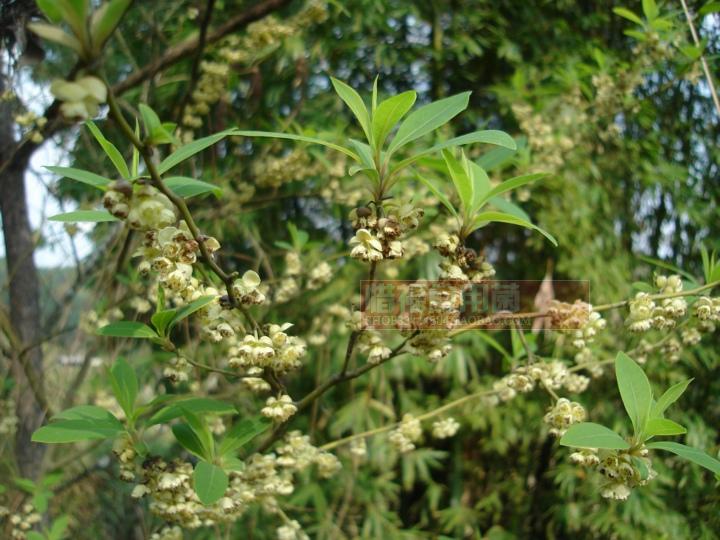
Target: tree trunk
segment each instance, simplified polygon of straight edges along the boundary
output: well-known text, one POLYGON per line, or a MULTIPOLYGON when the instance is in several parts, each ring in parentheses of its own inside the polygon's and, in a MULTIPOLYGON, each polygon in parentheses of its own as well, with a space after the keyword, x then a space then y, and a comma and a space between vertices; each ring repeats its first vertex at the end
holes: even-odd
MULTIPOLYGON (((0 213, 2 221, 9 286, 9 313, 13 331, 20 345, 16 341, 13 352, 12 371, 15 384, 16 413, 19 419, 15 444, 16 458, 20 472, 24 477, 37 478, 45 449, 43 445, 32 443, 30 439, 33 432, 42 424, 45 413, 30 386, 25 371, 30 370, 36 383, 36 390, 43 390, 42 352, 39 342, 41 337, 40 324, 39 282, 33 257, 34 245, 29 221, 24 180, 25 163, 16 164, 14 160, 0 175, 0 213)), ((13 130, 12 102, 0 102, 0 163, 7 163, 16 146, 13 130)), ((0 77, 0 94, 5 90, 5 80, 0 77)))

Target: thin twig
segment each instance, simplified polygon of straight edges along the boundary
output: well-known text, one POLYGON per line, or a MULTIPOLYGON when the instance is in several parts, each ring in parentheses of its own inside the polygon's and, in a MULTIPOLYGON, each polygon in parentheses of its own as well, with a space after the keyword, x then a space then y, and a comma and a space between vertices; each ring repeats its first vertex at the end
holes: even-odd
MULTIPOLYGON (((720 103, 713 79, 704 54, 701 53, 700 60, 710 91, 715 108, 719 118, 720 118, 720 103)), ((680 0, 691 32, 692 37, 696 47, 701 48, 702 46, 687 5, 686 0, 680 0)))

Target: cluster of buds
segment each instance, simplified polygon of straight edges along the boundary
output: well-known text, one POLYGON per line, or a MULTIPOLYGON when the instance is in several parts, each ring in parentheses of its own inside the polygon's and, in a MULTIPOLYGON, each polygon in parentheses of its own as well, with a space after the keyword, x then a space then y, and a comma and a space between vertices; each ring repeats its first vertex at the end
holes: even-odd
POLYGON ((424 210, 407 205, 388 205, 386 216, 380 215, 380 208, 375 213, 369 207, 360 207, 352 210, 349 217, 355 229, 355 235, 350 241, 351 249, 351 257, 372 262, 388 259, 394 259, 401 258, 404 253, 404 247, 400 238, 409 231, 417 228, 424 214, 424 210))
MULTIPOLYGON (((285 269, 281 280, 275 292, 275 301, 281 303, 286 302, 297 296, 302 291, 302 266, 300 255, 295 251, 288 251, 285 256, 285 269)), ((326 261, 322 261, 311 269, 307 274, 307 278, 304 287, 309 290, 316 290, 320 288, 331 281, 333 274, 333 269, 326 261)))
MULTIPOLYGON (((631 332, 643 332, 652 328, 661 329, 674 328, 677 320, 687 314, 687 301, 681 296, 676 296, 661 299, 659 306, 648 293, 640 292, 629 303, 629 314, 625 322, 631 332)), ((655 279, 655 284, 658 288, 661 295, 675 295, 681 293, 683 289, 683 284, 679 275, 666 276, 658 275, 655 279)))
MULTIPOLYGON (((189 302, 200 296, 204 292, 198 280, 193 277, 193 265, 197 260, 199 249, 198 240, 194 239, 185 222, 181 221, 178 227, 172 226, 166 226, 158 230, 147 230, 144 236, 143 244, 134 255, 143 257, 138 269, 141 274, 147 274, 152 270, 157 272, 159 283, 184 302, 189 302)), ((214 237, 200 238, 210 254, 220 249, 220 244, 214 237)), ((214 288, 210 291, 217 294, 214 288)))
POLYGON ((231 35, 222 40, 214 56, 214 60, 204 60, 200 66, 200 77, 191 97, 191 101, 183 112, 182 123, 185 129, 180 131, 180 137, 187 143, 193 138, 193 130, 202 126, 202 116, 209 114, 212 106, 223 100, 227 100, 227 86, 232 73, 232 66, 239 64, 251 64, 263 55, 258 56, 258 51, 267 51, 280 44, 282 40, 298 33, 316 23, 324 21, 327 17, 327 9, 324 2, 311 2, 286 22, 281 22, 271 15, 249 25, 245 36, 231 35))
POLYGON ((183 533, 182 529, 178 526, 165 526, 159 531, 154 533, 150 536, 150 540, 183 540, 183 533))
POLYGON ((301 364, 301 358, 306 354, 306 344, 301 338, 294 336, 288 336, 285 331, 293 325, 287 322, 282 325, 272 324, 266 326, 264 335, 247 334, 241 342, 232 344, 228 352, 229 356, 228 363, 231 367, 248 369, 253 368, 270 369, 280 375, 299 368, 301 364))
POLYGON ((627 499, 633 488, 645 485, 658 474, 651 468, 651 462, 648 458, 648 450, 644 447, 631 452, 627 451, 611 452, 603 458, 597 466, 597 470, 605 477, 605 482, 601 490, 601 497, 622 500, 627 499))
POLYGON ((134 188, 131 183, 125 180, 118 180, 111 183, 103 198, 103 205, 112 215, 120 219, 126 220, 131 227, 138 230, 149 231, 158 230, 175 224, 177 220, 174 206, 168 198, 154 187, 147 184, 136 184, 134 188))
POLYGON ((584 347, 574 355, 574 360, 578 365, 582 365, 589 372, 592 377, 600 377, 603 373, 603 369, 601 365, 599 365, 594 356, 592 350, 588 347, 584 347))
POLYGON ((377 364, 389 358, 392 352, 390 348, 385 345, 381 336, 378 332, 370 330, 365 330, 359 337, 357 342, 358 350, 362 353, 367 354, 369 363, 377 364))
POLYGON ((0 400, 0 434, 10 439, 15 432, 18 424, 18 418, 15 412, 14 403, 10 400, 0 400))
POLYGON ((69 120, 85 120, 97 116, 100 104, 105 103, 107 96, 107 88, 101 80, 93 76, 85 76, 72 81, 57 79, 52 82, 50 88, 51 93, 59 100, 63 102, 60 108, 62 115, 69 120))
POLYGON ((661 352, 665 357, 669 363, 673 364, 679 362, 682 349, 680 341, 673 337, 668 340, 669 341, 664 342, 661 348, 661 352))
POLYGON ((706 296, 700 296, 694 304, 694 312, 696 317, 702 322, 711 324, 720 321, 720 298, 714 298, 706 296))
POLYGON ((126 482, 131 482, 135 480, 135 465, 134 461, 137 456, 135 449, 131 440, 127 437, 121 437, 114 442, 113 452, 119 461, 120 474, 119 472, 120 479, 126 482))
POLYGON ((570 425, 584 421, 586 417, 586 412, 583 406, 576 402, 572 402, 565 398, 559 398, 557 401, 544 416, 544 422, 550 426, 549 434, 559 437, 565 434, 570 425))
POLYGON ((157 457, 148 458, 143 465, 143 481, 136 485, 132 493, 135 498, 150 496, 149 507, 152 513, 171 523, 190 529, 217 524, 234 522, 254 503, 275 505, 275 496, 291 494, 293 490, 291 471, 284 472, 279 470, 274 455, 254 455, 245 465, 243 471, 229 471, 229 486, 223 497, 211 505, 203 505, 198 499, 193 486, 193 467, 191 463, 177 460, 168 463, 157 457))
POLYGON ((645 485, 658 474, 652 469, 646 446, 625 450, 602 450, 599 456, 597 449, 582 449, 570 454, 571 461, 579 465, 597 469, 604 478, 603 484, 601 488, 601 496, 605 498, 624 500, 628 498, 633 488, 645 485))
POLYGON ((35 507, 31 504, 27 503, 22 506, 21 511, 15 513, 11 513, 4 507, 0 507, 0 518, 5 514, 11 526, 10 537, 15 540, 25 540, 28 536, 28 532, 36 525, 42 521, 42 514, 36 511, 35 507))
POLYGON ((172 384, 180 384, 189 380, 191 369, 191 364, 184 358, 180 356, 175 356, 169 360, 163 370, 163 376, 169 380, 172 384))
POLYGON ((469 281, 476 282, 481 282, 495 275, 495 270, 482 254, 478 254, 474 249, 465 247, 456 234, 441 233, 433 245, 444 259, 440 265, 441 270, 440 279, 465 282, 469 281))
POLYGON ((563 362, 555 360, 551 362, 538 362, 525 366, 520 366, 504 377, 493 384, 494 394, 485 399, 488 404, 493 405, 513 399, 519 393, 526 393, 532 391, 539 383, 546 388, 553 390, 564 389, 572 393, 581 393, 586 390, 590 380, 588 377, 570 372, 563 362))
POLYGON ((411 414, 405 414, 400 423, 389 435, 389 441, 398 453, 407 453, 415 449, 415 443, 419 441, 422 436, 422 430, 420 421, 411 414))
POLYGON ((277 540, 309 540, 309 536, 302 530, 300 523, 296 520, 289 520, 286 524, 277 528, 277 540))
POLYGON ((14 117, 15 122, 20 126, 27 129, 26 136, 34 143, 38 144, 42 142, 43 138, 41 131, 47 123, 47 118, 43 116, 38 116, 31 111, 26 111, 26 112, 19 114, 14 117))
POLYGON ((432 425, 432 437, 439 439, 444 439, 452 437, 456 434, 460 426, 460 424, 452 416, 447 418, 435 421, 432 425))
POLYGON ((277 461, 278 465, 286 468, 291 468, 296 471, 301 471, 313 464, 317 465, 319 476, 323 478, 330 478, 341 469, 342 465, 336 456, 328 452, 323 451, 314 446, 310 443, 309 436, 305 435, 298 431, 292 431, 286 435, 283 444, 277 448, 277 461))
POLYGON ((297 148, 280 157, 269 157, 265 159, 256 160, 253 164, 252 169, 253 175, 257 186, 276 189, 287 183, 294 181, 301 181, 321 172, 321 167, 312 164, 308 153, 303 149, 297 148))
POLYGON ((261 414, 266 417, 278 422, 283 422, 287 420, 297 412, 297 408, 290 396, 285 394, 277 398, 273 397, 269 397, 266 402, 266 406, 261 409, 261 414))
POLYGON ((265 295, 261 290, 261 280, 258 274, 251 270, 245 272, 241 278, 234 280, 231 292, 236 300, 244 305, 255 305, 262 304, 265 300, 265 295))

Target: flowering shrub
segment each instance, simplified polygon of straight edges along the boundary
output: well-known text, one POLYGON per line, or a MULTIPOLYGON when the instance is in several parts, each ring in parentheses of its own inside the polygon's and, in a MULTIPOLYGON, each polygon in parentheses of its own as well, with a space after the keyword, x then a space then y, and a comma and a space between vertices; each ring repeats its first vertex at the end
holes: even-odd
MULTIPOLYGON (((96 189, 93 208, 59 214, 50 219, 68 224, 109 222, 126 232, 132 256, 133 298, 83 318, 83 329, 116 353, 104 378, 110 390, 83 404, 58 410, 31 437, 36 443, 103 449, 102 459, 112 456, 112 472, 127 485, 126 494, 156 519, 148 538, 179 539, 188 531, 228 531, 247 516, 268 515, 274 535, 281 540, 308 538, 322 526, 302 514, 305 503, 326 504, 323 486, 354 479, 362 468, 383 474, 399 462, 406 476, 430 477, 429 464, 438 461, 435 449, 477 426, 479 412, 504 408, 527 398, 541 404, 524 428, 549 434, 555 459, 573 463, 575 477, 598 485, 600 498, 624 500, 664 475, 663 451, 720 475, 714 450, 663 439, 693 432, 665 415, 693 381, 685 378, 657 396, 642 366, 650 354, 661 351, 670 364, 678 361, 680 348, 697 346, 720 319, 720 299, 709 296, 720 281, 715 255, 703 251, 703 281, 676 273, 655 275, 652 283, 638 283, 633 297, 595 306, 582 297, 536 303, 534 311, 489 313, 481 322, 464 322, 466 292, 498 275, 490 251, 478 243, 478 230, 494 236, 502 225, 516 226, 551 246, 558 246, 555 232, 533 223, 520 194, 550 178, 574 142, 551 128, 525 104, 512 107, 533 152, 554 147, 525 173, 502 180, 492 172, 491 161, 524 151, 507 132, 487 129, 447 137, 450 124, 460 120, 471 99, 469 91, 417 106, 415 90, 381 98, 377 78, 370 96, 364 97, 346 83, 331 77, 333 91, 353 115, 364 140, 315 134, 299 128, 276 132, 229 128, 196 139, 208 110, 223 99, 230 76, 228 65, 253 64, 253 54, 328 18, 325 6, 313 1, 285 24, 266 18, 250 27, 246 38, 222 40, 213 60, 202 62, 196 88, 180 106, 180 126, 161 117, 148 103, 133 103, 130 116, 101 70, 102 48, 131 2, 111 1, 92 13, 84 2, 37 3, 54 25, 34 23, 31 30, 76 52, 86 63, 73 80, 56 80, 51 87, 66 122, 81 122, 115 169, 112 178, 98 171, 51 165, 52 173, 96 189), (290 220, 281 227, 275 222, 278 269, 260 247, 254 247, 265 264, 230 264, 236 242, 227 228, 215 226, 211 200, 253 203, 256 190, 282 190, 289 182, 322 175, 327 197, 353 207, 340 219, 347 232, 320 245, 290 220), (392 371, 425 371, 420 388, 450 363, 479 351, 474 335, 502 355, 502 370, 473 388, 463 387, 420 411, 407 396, 413 394, 392 371), (375 328, 366 321, 373 292, 358 296, 360 285, 349 272, 362 272, 369 291, 382 278, 436 279, 438 289, 419 316, 402 320, 391 330, 375 328), (219 158, 254 147, 260 139, 295 145, 277 154, 266 153, 247 170, 255 185, 230 192, 196 172, 201 154, 220 145, 219 158), (602 425, 582 394, 613 376, 632 428, 602 425), (510 354, 485 328, 506 320, 513 350, 510 354), (611 334, 648 336, 633 347, 606 346, 611 334), (338 389, 343 397, 336 410, 323 410, 323 397, 338 389), (308 312, 294 320, 284 317, 283 305, 296 303, 308 312), (359 396, 343 390, 362 377, 372 380, 359 396), (546 332, 531 332, 521 321, 539 321, 546 332), (420 256, 430 254, 433 265, 414 265, 420 256), (107 122, 92 122, 107 103, 107 122), (106 128, 110 123, 120 131, 113 143, 106 128), (338 295, 333 284, 352 291, 338 295)), ((18 485, 28 494, 24 506, 0 509, 12 538, 62 538, 69 518, 43 523, 54 478, 18 485)), ((384 524, 368 490, 367 500, 352 501, 349 487, 337 505, 341 519, 331 537, 377 537, 398 527, 384 524), (368 507, 374 517, 359 530, 368 507)), ((581 117, 601 124, 629 89, 641 84, 633 72, 619 89, 603 74, 593 77, 595 106, 581 117)), ((18 420, 3 412, 0 433, 13 433, 18 420)), ((603 127, 602 139, 616 139, 617 123, 603 127)), ((669 53, 653 41, 651 57, 669 53)), ((568 107, 584 108, 579 95, 568 107)), ((570 130, 572 122, 560 122, 560 130, 570 130)))

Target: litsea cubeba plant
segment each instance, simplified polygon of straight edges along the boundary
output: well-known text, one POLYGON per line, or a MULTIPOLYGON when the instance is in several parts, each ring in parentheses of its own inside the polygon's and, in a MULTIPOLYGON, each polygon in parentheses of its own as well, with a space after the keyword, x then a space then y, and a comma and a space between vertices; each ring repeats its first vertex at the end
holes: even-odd
MULTIPOLYGON (((352 160, 348 175, 363 175, 371 201, 349 214, 355 230, 349 256, 370 264, 368 280, 372 283, 379 263, 405 257, 408 237, 417 228, 424 209, 394 200, 394 186, 419 179, 448 211, 454 227, 438 236, 434 246, 441 255, 441 281, 465 283, 487 279, 496 273, 492 265, 468 245, 473 232, 492 223, 514 224, 537 232, 556 245, 554 237, 532 221, 523 209, 503 197, 509 192, 544 178, 538 174, 522 175, 494 184, 481 164, 456 151, 470 144, 488 144, 515 151, 515 141, 503 131, 481 130, 437 142, 435 133, 467 108, 470 94, 466 92, 415 108, 416 92, 410 91, 379 101, 376 80, 369 106, 353 88, 333 78, 334 90, 353 113, 365 140, 330 141, 301 134, 229 129, 182 145, 177 141, 174 124, 163 121, 147 104, 138 104, 139 116, 129 122, 97 67, 102 49, 129 3, 115 0, 90 13, 89 2, 38 2, 40 8, 54 24, 32 25, 34 32, 75 52, 86 66, 74 81, 59 81, 53 88, 67 120, 82 120, 118 173, 114 178, 71 167, 49 167, 52 172, 100 190, 103 208, 61 214, 51 219, 67 222, 119 222, 143 238, 137 250, 138 271, 157 280, 154 308, 148 322, 119 321, 100 326, 96 333, 104 338, 142 340, 165 355, 163 377, 172 383, 170 392, 144 397, 134 360, 115 359, 106 376, 120 410, 84 404, 57 413, 32 436, 36 442, 51 444, 112 440, 122 479, 132 484, 132 496, 151 498, 151 511, 170 524, 191 528, 233 522, 251 509, 264 506, 284 524, 278 529, 287 537, 307 538, 281 508, 283 498, 294 491, 296 476, 313 464, 322 478, 332 477, 342 465, 332 450, 349 444, 361 456, 365 439, 387 433, 391 448, 402 454, 413 451, 423 435, 422 423, 433 419, 432 435, 440 440, 454 435, 461 425, 455 419, 439 417, 476 399, 493 406, 541 387, 553 402, 544 420, 562 445, 578 448, 571 460, 596 467, 605 479, 601 495, 621 499, 656 475, 649 457, 650 450, 666 450, 719 474, 720 462, 704 452, 678 443, 649 439, 684 434, 686 429, 664 416, 669 405, 678 400, 690 381, 677 383, 656 399, 644 371, 622 352, 615 361, 618 388, 634 431, 628 438, 598 424, 586 422, 584 406, 558 395, 559 390, 580 394, 590 382, 575 371, 601 369, 603 361, 576 357, 576 366, 568 367, 561 357, 541 358, 532 337, 516 330, 512 357, 496 344, 513 368, 490 388, 465 395, 418 416, 406 413, 399 421, 316 446, 307 434, 289 430, 290 424, 332 387, 360 376, 407 352, 438 362, 452 350, 455 338, 476 328, 460 325, 445 329, 400 328, 401 342, 391 348, 388 337, 361 325, 361 309, 346 317, 351 330, 341 367, 298 400, 290 396, 286 386, 306 358, 306 342, 292 334, 290 323, 259 319, 259 307, 269 303, 261 276, 253 270, 227 272, 215 260, 221 242, 202 233, 188 206, 189 199, 211 193, 222 198, 219 187, 198 179, 170 174, 201 152, 229 137, 274 138, 321 145, 352 160), (199 395, 183 386, 193 376, 190 367, 241 381, 248 400, 216 399, 199 395), (178 329, 192 322, 204 340, 228 361, 217 367, 198 363, 178 329), (91 120, 104 102, 132 152, 130 162, 91 120), (171 433, 176 446, 158 451, 158 431, 171 433), (355 368, 349 364, 355 350, 366 354, 366 362, 355 368), (440 153, 442 169, 424 165, 440 153), (269 392, 274 394, 259 404, 254 396, 269 392), (442 180, 427 178, 440 169, 442 180)), ((688 323, 699 333, 720 319, 718 299, 700 295, 718 285, 715 257, 704 252, 705 284, 693 283, 687 290, 678 275, 660 276, 631 300, 600 306, 555 302, 542 314, 583 353, 605 325, 601 312, 628 306, 627 332, 674 329, 688 323), (689 317, 686 296, 693 302, 689 317)), ((288 226, 293 243, 286 245, 299 252, 308 241, 295 226, 288 226)), ((462 303, 460 291, 447 285, 448 311, 457 310, 462 303)), ((47 484, 26 488, 42 500, 47 484)))

